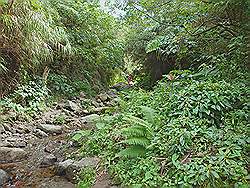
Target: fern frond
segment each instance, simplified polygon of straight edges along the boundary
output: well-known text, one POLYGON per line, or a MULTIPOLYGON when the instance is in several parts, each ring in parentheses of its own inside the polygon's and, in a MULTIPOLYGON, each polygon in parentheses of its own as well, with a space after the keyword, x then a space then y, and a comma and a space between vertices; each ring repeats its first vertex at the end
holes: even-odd
POLYGON ((124 120, 125 120, 130 122, 136 124, 143 126, 149 129, 150 129, 150 124, 146 121, 137 117, 130 115, 126 116, 125 115, 124 120))
POLYGON ((144 114, 145 118, 147 121, 148 122, 152 124, 154 124, 155 112, 155 110, 149 107, 145 106, 140 106, 141 109, 143 114, 144 114))
POLYGON ((141 146, 133 146, 129 147, 123 150, 118 153, 118 156, 129 157, 136 157, 145 155, 146 151, 147 150, 143 147, 141 146))
POLYGON ((150 144, 150 142, 147 138, 143 137, 132 137, 134 138, 129 138, 126 140, 125 140, 121 142, 129 145, 141 146, 146 147, 150 144))
POLYGON ((129 137, 136 136, 146 136, 147 134, 147 130, 144 129, 146 128, 139 126, 132 126, 134 127, 130 127, 124 128, 121 130, 124 135, 129 137))

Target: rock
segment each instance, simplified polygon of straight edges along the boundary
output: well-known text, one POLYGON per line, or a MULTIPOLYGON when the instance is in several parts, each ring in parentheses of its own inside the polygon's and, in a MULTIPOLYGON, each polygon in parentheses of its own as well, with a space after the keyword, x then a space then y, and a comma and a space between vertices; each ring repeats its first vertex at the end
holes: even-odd
POLYGON ((27 142, 23 140, 20 140, 18 141, 13 144, 15 146, 13 147, 23 148, 27 146, 27 142))
POLYGON ((2 125, 0 125, 0 134, 4 133, 5 131, 4 126, 2 125))
POLYGON ((27 146, 27 142, 24 140, 20 138, 12 137, 11 138, 7 138, 6 140, 6 143, 10 143, 9 144, 5 146, 10 147, 22 148, 27 146))
POLYGON ((62 162, 58 163, 57 168, 57 173, 60 175, 65 175, 65 172, 67 168, 75 162, 75 161, 71 159, 67 159, 69 160, 66 160, 62 162))
POLYGON ((7 124, 3 124, 3 126, 6 132, 7 131, 8 131, 12 133, 15 133, 15 130, 8 125, 7 124))
POLYGON ((51 124, 41 124, 37 127, 46 133, 51 134, 55 133, 56 134, 61 134, 62 132, 62 126, 55 125, 51 124))
POLYGON ((47 142, 49 143, 45 146, 44 151, 50 153, 52 153, 55 149, 55 143, 51 141, 49 142, 47 142))
POLYGON ((111 87, 111 89, 115 89, 117 91, 122 91, 122 90, 130 88, 131 86, 124 82, 120 82, 116 84, 111 87))
POLYGON ((91 102, 94 107, 100 107, 100 104, 96 101, 94 100, 91 102))
POLYGON ((27 154, 23 149, 19 148, 0 147, 0 163, 3 162, 16 162, 21 161, 25 159, 26 159, 27 155, 27 154))
POLYGON ((80 118, 81 123, 91 123, 95 121, 96 120, 100 119, 100 116, 97 114, 92 114, 87 116, 81 117, 81 120, 80 118))
POLYGON ((24 126, 19 127, 23 130, 24 130, 25 133, 30 133, 31 131, 31 129, 29 127, 25 126, 24 126))
POLYGON ((87 157, 82 159, 79 161, 74 163, 75 166, 76 164, 76 166, 81 168, 84 167, 93 167, 93 168, 97 166, 100 161, 100 159, 96 157, 87 157))
POLYGON ((63 176, 67 179, 72 182, 75 182, 76 178, 78 172, 85 167, 90 167, 95 168, 98 164, 100 161, 100 159, 96 157, 90 157, 88 158, 84 158, 79 161, 74 161, 76 160, 69 159, 65 161, 58 163, 58 165, 56 169, 57 174, 61 176, 63 176))
POLYGON ((4 141, 0 141, 0 147, 8 147, 12 146, 11 142, 10 144, 6 139, 4 141))
POLYGON ((92 112, 95 113, 101 113, 110 108, 108 107, 99 107, 92 109, 92 112))
POLYGON ((76 186, 75 185, 71 183, 66 180, 59 177, 57 178, 58 177, 54 177, 53 179, 46 179, 45 177, 44 181, 43 179, 41 183, 40 181, 38 186, 37 184, 37 188, 76 188, 76 186), (55 179, 56 178, 56 181, 55 179))
POLYGON ((75 112, 79 112, 81 109, 79 105, 74 102, 73 102, 69 100, 68 99, 66 107, 67 109, 75 112))
POLYGON ((109 97, 105 92, 104 94, 100 94, 96 97, 98 98, 103 102, 107 101, 109 98, 109 97))
POLYGON ((47 167, 52 166, 56 163, 57 159, 57 157, 52 154, 48 154, 50 155, 45 156, 42 161, 41 163, 41 167, 47 167))
POLYGON ((62 109, 65 107, 65 102, 61 101, 63 102, 59 102, 56 104, 56 108, 57 110, 62 109))
POLYGON ((116 98, 117 96, 116 91, 114 90, 110 90, 107 92, 107 96, 108 94, 110 98, 116 98))
POLYGON ((40 138, 48 137, 48 134, 47 134, 43 131, 39 129, 35 129, 34 131, 36 136, 40 138))
POLYGON ((8 175, 7 172, 3 171, 5 170, 0 169, 0 187, 1 187, 5 184, 8 179, 8 175))
POLYGON ((84 100, 86 97, 85 93, 84 92, 80 92, 79 98, 80 100, 84 100))

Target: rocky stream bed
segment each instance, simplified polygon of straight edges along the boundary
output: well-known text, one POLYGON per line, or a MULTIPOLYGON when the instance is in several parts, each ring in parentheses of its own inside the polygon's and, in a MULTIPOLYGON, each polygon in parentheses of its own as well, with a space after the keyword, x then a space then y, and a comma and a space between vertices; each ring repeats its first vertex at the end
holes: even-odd
POLYGON ((100 160, 99 156, 86 158, 72 159, 68 157, 78 149, 75 143, 69 139, 70 135, 79 130, 93 128, 93 118, 97 117, 105 110, 116 105, 117 96, 113 93, 105 93, 97 96, 91 103, 92 107, 91 110, 82 108, 80 104, 82 101, 86 100, 84 95, 72 100, 66 100, 56 104, 47 111, 41 114, 40 116, 29 122, 17 121, 8 121, 0 125, 0 188, 75 188, 77 182, 76 175, 79 170, 88 167, 92 167, 96 169, 97 178, 93 187, 98 188, 103 188, 116 187, 109 179, 108 175, 105 170, 100 167, 100 160), (65 122, 60 125, 54 123, 55 118, 62 114, 65 118, 65 122))

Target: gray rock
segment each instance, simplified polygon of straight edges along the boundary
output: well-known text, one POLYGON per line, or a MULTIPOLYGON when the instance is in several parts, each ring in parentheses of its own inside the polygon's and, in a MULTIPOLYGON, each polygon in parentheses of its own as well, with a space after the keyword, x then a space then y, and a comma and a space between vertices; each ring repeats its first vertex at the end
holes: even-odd
POLYGON ((80 92, 79 98, 80 100, 84 100, 86 97, 85 93, 84 92, 80 92))
POLYGON ((47 167, 52 166, 56 163, 57 159, 58 158, 54 155, 52 154, 48 154, 50 155, 45 156, 42 161, 41 163, 41 167, 47 167))
POLYGON ((68 99, 66 106, 66 108, 72 111, 77 112, 81 110, 80 106, 74 102, 73 102, 69 100, 68 99))
POLYGON ((21 161, 25 159, 26 159, 27 155, 27 154, 23 149, 19 148, 0 147, 0 163, 3 162, 16 162, 21 161))
POLYGON ((96 108, 93 108, 92 111, 94 113, 101 113, 110 108, 108 107, 100 107, 96 108))
POLYGON ((61 134, 62 132, 62 126, 55 125, 51 124, 41 124, 37 127, 46 133, 51 134, 55 133, 56 134, 61 134))
POLYGON ((2 125, 0 125, 0 134, 4 133, 5 131, 4 126, 2 125))
POLYGON ((12 128, 8 125, 7 124, 3 124, 3 128, 4 126, 5 131, 10 131, 8 132, 14 133, 15 132, 14 128, 12 128))
POLYGON ((100 161, 100 159, 96 157, 88 157, 81 159, 81 160, 74 163, 75 166, 76 164, 76 167, 81 167, 79 168, 88 167, 93 167, 93 168, 97 166, 100 161))
POLYGON ((47 134, 43 131, 39 129, 35 129, 34 131, 36 136, 40 138, 48 137, 48 134, 47 134))
POLYGON ((116 98, 117 96, 116 91, 114 90, 110 90, 106 93, 108 94, 110 98, 116 98))
POLYGON ((0 141, 0 147, 9 147, 13 145, 5 139, 6 140, 0 141))
POLYGON ((103 102, 107 101, 109 98, 109 96, 105 93, 101 94, 100 93, 97 97, 103 102))
POLYGON ((40 182, 39 183, 38 187, 36 188, 75 188, 77 187, 73 184, 69 182, 65 179, 58 177, 54 177, 53 179, 45 178, 40 182))
POLYGON ((75 162, 75 161, 71 159, 67 159, 69 160, 66 160, 62 162, 58 163, 57 168, 57 173, 60 175, 65 175, 66 169, 75 162))
POLYGON ((67 106, 65 104, 62 100, 62 102, 58 102, 56 105, 56 109, 62 109, 67 106))
POLYGON ((10 143, 9 144, 5 146, 9 147, 22 148, 27 146, 27 142, 21 138, 13 137, 8 138, 6 139, 6 143, 10 143))
POLYGON ((91 102, 94 107, 100 107, 100 104, 96 101, 94 100, 91 102))
POLYGON ((77 174, 85 167, 90 167, 95 168, 98 164, 100 161, 100 159, 96 157, 91 157, 93 158, 84 158, 79 161, 74 161, 76 160, 69 159, 65 161, 58 163, 57 169, 56 171, 58 175, 63 176, 67 179, 72 182, 75 182, 77 174))
POLYGON ((91 123, 95 121, 100 119, 100 116, 97 114, 92 114, 87 116, 81 117, 80 121, 82 122, 80 123, 91 123))
POLYGON ((57 147, 55 142, 53 141, 49 141, 45 147, 44 150, 45 152, 52 153, 57 147))
POLYGON ((3 171, 5 170, 0 169, 0 187, 1 187, 5 184, 8 179, 8 175, 7 172, 3 171))

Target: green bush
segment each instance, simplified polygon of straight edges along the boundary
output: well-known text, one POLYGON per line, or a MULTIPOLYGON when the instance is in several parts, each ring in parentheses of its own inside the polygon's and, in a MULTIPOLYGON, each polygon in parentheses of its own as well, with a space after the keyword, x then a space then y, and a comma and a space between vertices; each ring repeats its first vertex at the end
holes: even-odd
POLYGON ((34 115, 40 112, 45 109, 46 105, 46 100, 48 99, 48 95, 49 91, 45 85, 40 81, 28 81, 30 82, 26 85, 21 85, 10 95, 0 100, 1 113, 4 113, 10 111, 14 111, 25 116, 34 115))

